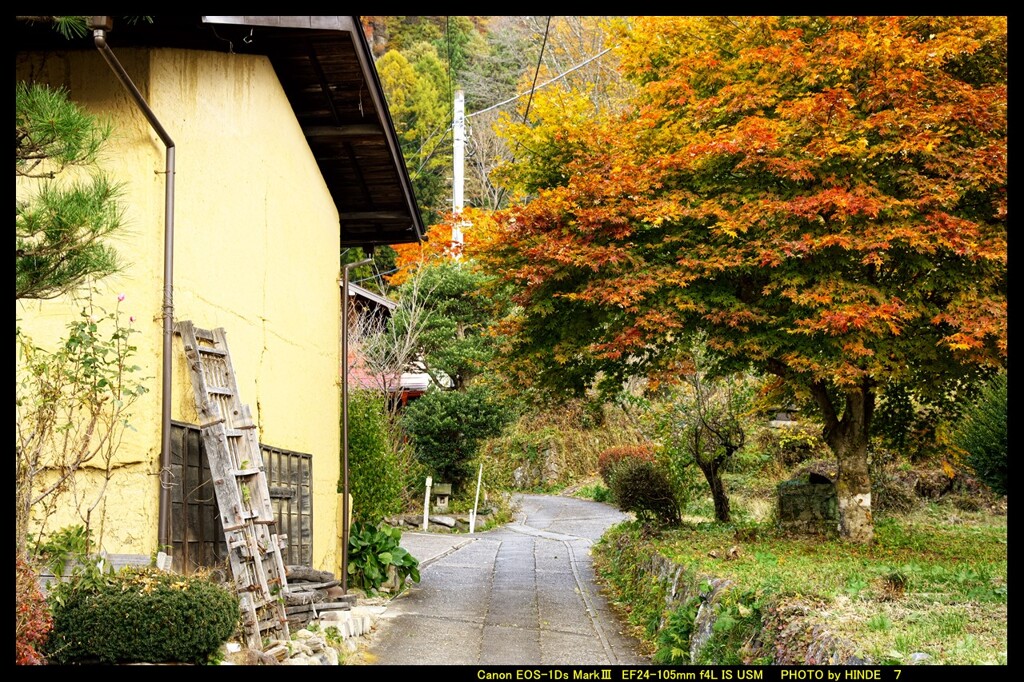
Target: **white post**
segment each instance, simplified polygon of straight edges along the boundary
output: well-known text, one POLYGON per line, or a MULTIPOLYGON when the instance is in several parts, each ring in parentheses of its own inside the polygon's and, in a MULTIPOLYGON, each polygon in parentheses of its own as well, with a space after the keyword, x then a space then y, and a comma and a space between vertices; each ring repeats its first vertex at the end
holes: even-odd
POLYGON ((470 516, 470 534, 475 533, 475 523, 477 515, 482 478, 483 463, 481 463, 479 469, 474 506, 470 516))
POLYGON ((428 528, 429 505, 432 483, 432 479, 429 475, 426 479, 426 487, 424 503, 423 519, 422 530, 427 532, 428 528))
POLYGON ((453 119, 453 209, 454 215, 452 227, 451 248, 454 260, 459 260, 463 244, 462 222, 461 215, 463 208, 465 127, 464 102, 464 92, 460 90, 455 93, 453 119))

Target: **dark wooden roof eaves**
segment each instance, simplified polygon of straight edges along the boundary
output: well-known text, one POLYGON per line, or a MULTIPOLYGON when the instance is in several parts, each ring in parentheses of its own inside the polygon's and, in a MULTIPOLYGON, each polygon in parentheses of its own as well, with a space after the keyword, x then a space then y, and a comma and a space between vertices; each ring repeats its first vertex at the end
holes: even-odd
MULTIPOLYGON (((209 17, 155 16, 152 23, 116 23, 108 39, 113 50, 122 47, 160 46, 267 55, 273 66, 339 211, 342 248, 418 242, 425 233, 388 107, 358 17, 209 17)), ((46 25, 16 22, 16 42, 20 49, 70 49, 91 47, 91 38, 68 42, 46 25)))

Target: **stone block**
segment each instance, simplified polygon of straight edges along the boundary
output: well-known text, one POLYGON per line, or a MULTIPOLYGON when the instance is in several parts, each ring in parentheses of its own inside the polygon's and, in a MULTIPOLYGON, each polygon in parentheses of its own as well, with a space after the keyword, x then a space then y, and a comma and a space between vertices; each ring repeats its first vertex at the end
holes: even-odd
POLYGON ((834 484, 830 482, 824 483, 813 483, 797 479, 780 483, 777 489, 778 501, 778 521, 782 529, 791 532, 803 534, 822 534, 835 529, 839 521, 837 497, 834 484))

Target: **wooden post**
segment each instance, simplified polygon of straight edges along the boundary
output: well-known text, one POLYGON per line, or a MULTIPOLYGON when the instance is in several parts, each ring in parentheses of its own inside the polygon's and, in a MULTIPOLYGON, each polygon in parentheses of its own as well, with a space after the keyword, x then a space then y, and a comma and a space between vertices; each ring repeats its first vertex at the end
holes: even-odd
POLYGON ((423 521, 422 528, 423 532, 428 530, 429 514, 429 506, 432 482, 432 479, 429 475, 426 479, 426 486, 424 502, 423 521))
POLYGON ((469 528, 470 535, 474 533, 480 494, 482 479, 482 475, 483 463, 481 462, 478 475, 478 481, 476 491, 474 506, 470 516, 470 530, 469 528))

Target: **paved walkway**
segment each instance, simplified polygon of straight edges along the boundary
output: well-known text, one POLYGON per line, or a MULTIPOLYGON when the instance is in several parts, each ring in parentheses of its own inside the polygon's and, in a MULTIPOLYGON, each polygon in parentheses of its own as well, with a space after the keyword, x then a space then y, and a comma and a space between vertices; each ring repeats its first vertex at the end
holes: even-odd
POLYGON ((519 495, 517 521, 495 530, 469 535, 404 532, 401 544, 421 561, 421 581, 390 603, 377 622, 377 629, 366 649, 369 660, 381 665, 636 665, 650 662, 636 653, 637 642, 626 635, 595 584, 589 548, 607 528, 625 517, 606 504, 555 496, 519 495))

